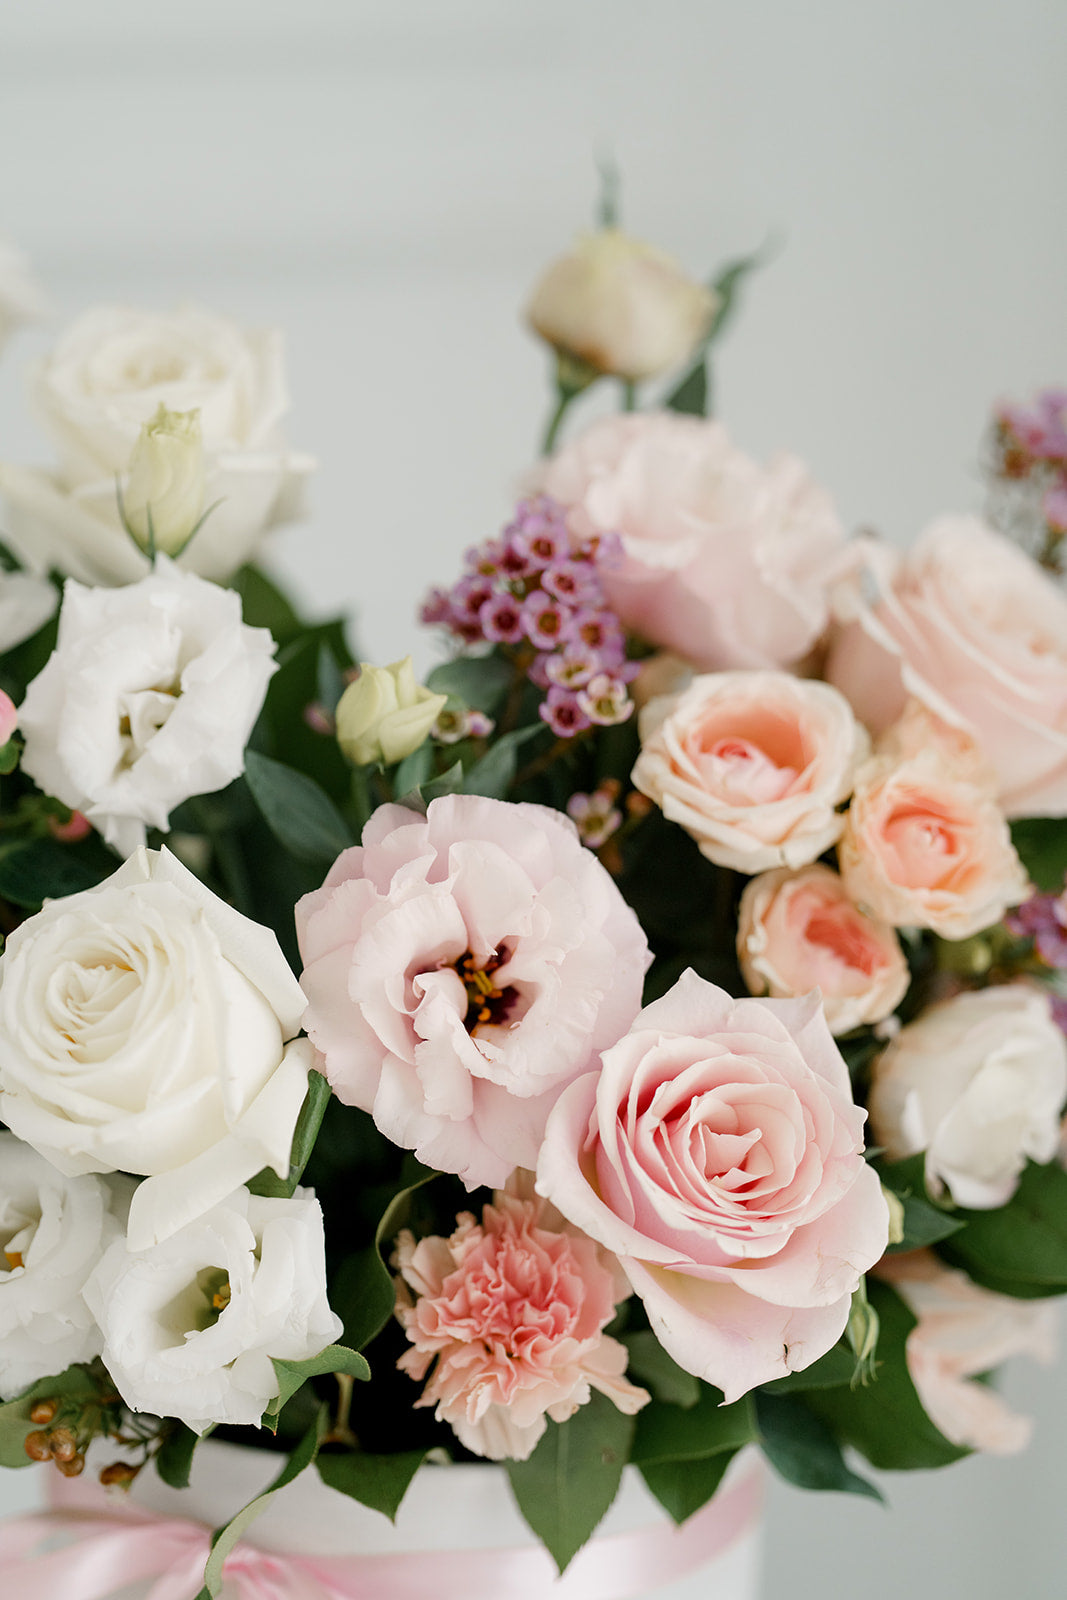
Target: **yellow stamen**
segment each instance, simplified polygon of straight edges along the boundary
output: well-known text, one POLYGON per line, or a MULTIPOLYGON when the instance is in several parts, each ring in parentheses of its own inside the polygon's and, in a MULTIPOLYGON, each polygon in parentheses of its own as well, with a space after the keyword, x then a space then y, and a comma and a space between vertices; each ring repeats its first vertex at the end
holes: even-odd
POLYGON ((23 1267, 24 1261, 22 1253, 18 1251, 9 1251, 5 1250, 4 1254, 7 1264, 8 1270, 14 1270, 23 1267))

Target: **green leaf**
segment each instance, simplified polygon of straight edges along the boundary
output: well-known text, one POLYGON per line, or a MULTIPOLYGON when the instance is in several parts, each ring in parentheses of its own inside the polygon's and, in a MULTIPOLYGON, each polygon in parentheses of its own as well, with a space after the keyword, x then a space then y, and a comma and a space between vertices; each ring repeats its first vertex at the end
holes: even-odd
POLYGON ((518 753, 522 746, 545 731, 543 724, 539 723, 502 735, 487 752, 464 776, 463 793, 502 799, 506 797, 518 771, 518 753))
POLYGON ((412 1167, 417 1168, 419 1175, 394 1194, 377 1226, 374 1244, 352 1254, 342 1263, 331 1297, 331 1303, 344 1322, 346 1344, 360 1350, 381 1331, 393 1314, 396 1296, 393 1278, 382 1256, 382 1251, 404 1224, 413 1194, 439 1174, 412 1161, 407 1168, 408 1176, 412 1167))
POLYGON ((856 1391, 838 1387, 805 1394, 805 1405, 831 1428, 840 1439, 858 1449, 876 1467, 889 1470, 914 1470, 944 1466, 970 1453, 952 1444, 939 1431, 923 1409, 906 1364, 906 1340, 917 1321, 899 1295, 887 1284, 871 1276, 867 1281, 868 1298, 879 1318, 878 1360, 874 1380, 856 1391))
POLYGON ((314 1357, 297 1362, 273 1358, 272 1363, 279 1382, 279 1393, 264 1413, 265 1426, 276 1422, 281 1409, 309 1378, 329 1374, 346 1374, 360 1381, 369 1381, 371 1374, 367 1360, 356 1351, 339 1345, 330 1345, 314 1357))
POLYGON ((59 1375, 43 1378, 31 1386, 22 1394, 0 1406, 0 1467, 19 1468, 32 1464, 24 1449, 27 1434, 41 1426, 30 1419, 30 1411, 37 1402, 43 1400, 58 1400, 87 1401, 98 1397, 100 1391, 97 1383, 85 1366, 77 1365, 69 1368, 59 1375))
POLYGON ((900 1253, 927 1247, 956 1233, 965 1225, 953 1207, 939 1205, 928 1197, 925 1179, 925 1154, 921 1152, 902 1161, 879 1163, 878 1172, 883 1184, 900 1198, 903 1209, 904 1238, 898 1243, 889 1247, 890 1253, 900 1253))
POLYGON ((455 696, 471 709, 493 714, 506 696, 515 675, 515 669, 507 659, 496 654, 481 657, 463 656, 441 664, 432 671, 424 682, 434 692, 455 696))
POLYGON ((463 764, 457 761, 442 774, 421 786, 421 794, 424 801, 428 804, 434 799, 450 794, 463 792, 464 774, 463 764))
POLYGON ((303 631, 304 625, 281 590, 255 565, 246 565, 239 570, 229 585, 240 595, 244 623, 249 626, 267 628, 279 645, 286 645, 303 631))
POLYGON ((782 1378, 761 1386, 761 1392, 776 1394, 846 1386, 851 1384, 856 1369, 856 1360, 851 1350, 839 1343, 806 1369, 793 1372, 782 1378))
POLYGON ((797 1398, 757 1392, 756 1408, 763 1451, 781 1477, 801 1488, 855 1493, 881 1501, 883 1497, 875 1486, 852 1471, 845 1462, 841 1448, 829 1426, 797 1398))
POLYGON ((942 1245, 941 1253, 984 1285, 1021 1298, 1035 1298, 1067 1291, 1067 1173, 1056 1163, 1045 1165, 1029 1163, 1010 1202, 1000 1208, 977 1211, 961 1209, 955 1215, 966 1227, 942 1245))
POLYGON ((659 1463, 640 1466, 640 1471, 650 1491, 663 1506, 676 1524, 681 1524, 710 1500, 717 1490, 736 1452, 731 1449, 703 1459, 659 1463))
POLYGON ((419 791, 422 784, 428 781, 433 771, 434 761, 433 744, 427 739, 397 765, 393 779, 393 792, 402 799, 414 791, 419 791))
POLYGON ((6 776, 13 772, 18 764, 22 747, 19 741, 12 736, 0 749, 0 776, 6 776))
POLYGON ((296 1123, 291 1149, 289 1171, 285 1179, 279 1178, 272 1168, 266 1167, 250 1181, 248 1187, 254 1195, 277 1198, 290 1198, 299 1183, 311 1154, 331 1093, 330 1085, 322 1074, 313 1069, 309 1072, 307 1092, 296 1123))
POLYGON ((168 1433, 153 1458, 158 1473, 163 1482, 175 1489, 183 1489, 188 1487, 193 1454, 201 1439, 192 1429, 182 1423, 176 1423, 168 1433))
POLYGON ((9 847, 0 857, 0 898, 25 909, 37 910, 45 899, 59 898, 93 888, 116 870, 119 864, 98 839, 86 841, 87 848, 48 838, 41 838, 9 847))
POLYGON ((375 1454, 359 1451, 320 1454, 317 1460, 317 1471, 325 1484, 355 1500, 394 1519, 409 1486, 426 1455, 425 1449, 387 1454, 375 1454))
POLYGON ((723 1405, 721 1392, 702 1382, 697 1403, 687 1407, 654 1402, 638 1412, 632 1455, 633 1461, 642 1466, 664 1461, 699 1460, 726 1450, 735 1450, 757 1438, 751 1398, 747 1396, 729 1406, 723 1405))
POLYGON ((331 862, 354 842, 347 823, 325 791, 311 777, 250 749, 245 751, 245 777, 252 797, 275 837, 296 859, 325 863, 331 862))
POLYGON ((703 417, 707 415, 709 388, 708 360, 704 357, 693 365, 686 375, 669 396, 665 403, 667 408, 678 413, 703 417))
POLYGON ((550 1424, 528 1460, 506 1462, 511 1487, 524 1519, 548 1549, 561 1573, 593 1532, 615 1498, 633 1434, 634 1419, 623 1414, 604 1396, 596 1392, 565 1424, 550 1424))
POLYGON ((675 1363, 652 1332, 646 1329, 624 1335, 622 1340, 629 1352, 628 1375, 651 1391, 658 1400, 685 1408, 693 1407, 701 1397, 700 1381, 675 1363))
POLYGON ((1067 822, 1060 818, 1026 818, 1011 823, 1012 842, 1030 878, 1041 892, 1058 892, 1063 889, 1067 870, 1067 822))
POLYGON ((250 1502, 229 1522, 215 1533, 205 1572, 205 1583, 195 1600, 217 1600, 222 1586, 224 1562, 251 1523, 266 1510, 276 1492, 285 1487, 314 1461, 328 1427, 328 1407, 322 1406, 312 1424, 290 1455, 284 1467, 266 1490, 250 1502))
POLYGON ((711 384, 707 354, 713 344, 720 338, 735 315, 739 303, 741 290, 750 274, 768 260, 771 247, 766 243, 756 251, 727 263, 713 280, 712 287, 718 298, 717 308, 705 337, 698 348, 692 366, 663 403, 667 409, 703 416, 708 415, 711 384))

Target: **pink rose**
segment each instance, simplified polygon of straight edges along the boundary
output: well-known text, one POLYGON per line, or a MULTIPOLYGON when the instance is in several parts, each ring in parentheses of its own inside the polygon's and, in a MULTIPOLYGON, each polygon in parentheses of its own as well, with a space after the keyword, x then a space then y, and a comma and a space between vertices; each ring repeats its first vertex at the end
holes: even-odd
POLYGON ((502 1185, 516 1166, 534 1167, 546 1117, 560 1090, 626 1029, 640 1006, 643 976, 650 959, 643 931, 603 866, 580 842, 573 822, 548 808, 455 794, 432 801, 425 817, 397 804, 379 807, 364 829, 363 844, 342 854, 321 889, 304 897, 296 907, 309 1035, 324 1059, 323 1070, 340 1099, 370 1112, 385 1136, 440 1169, 459 1174, 469 1187, 502 1185))
POLYGON ((855 721, 843 696, 826 684, 772 672, 737 672, 698 676, 682 694, 652 700, 639 715, 642 750, 632 774, 633 783, 696 840, 702 853, 714 862, 749 874, 777 866, 799 867, 813 860, 838 839, 844 820, 835 808, 851 793, 855 769, 869 748, 866 733, 855 721))
POLYGON ((977 736, 996 772, 1001 804, 1008 816, 1067 815, 1067 596, 1027 555, 975 517, 951 516, 934 521, 903 560, 871 540, 859 545, 856 581, 838 595, 838 612, 843 628, 831 653, 826 676, 848 694, 859 716, 877 732, 900 713, 906 694, 914 695, 947 719, 964 725, 977 736), (876 582, 881 596, 873 606, 865 598, 864 583, 876 582))
POLYGON ((828 623, 828 579, 843 543, 843 532, 828 494, 815 484, 798 458, 782 454, 765 469, 735 447, 720 424, 669 412, 619 415, 596 422, 538 469, 537 486, 570 510, 569 523, 578 537, 611 532, 621 535, 625 558, 621 569, 602 574, 609 602, 628 628, 706 669, 789 666, 806 655, 828 623))
POLYGON ((892 927, 864 915, 851 900, 837 873, 817 863, 795 872, 783 868, 762 874, 747 884, 740 901, 737 946, 742 973, 751 992, 779 998, 797 997, 818 989, 827 1023, 834 1034, 844 1034, 863 1024, 877 1022, 890 1015, 906 992, 910 981, 909 968, 892 927))
POLYGON ((888 1209, 876 1173, 863 1161, 863 1110, 853 1104, 847 1070, 830 1034, 818 1000, 737 1000, 688 971, 668 994, 641 1012, 628 1035, 603 1054, 601 1068, 565 1089, 548 1121, 536 1186, 574 1223, 614 1252, 645 1307, 658 1340, 681 1366, 719 1387, 731 1402, 755 1386, 805 1368, 835 1344, 847 1324, 852 1292, 888 1244, 888 1209))
POLYGON ((985 782, 978 754, 962 732, 948 728, 913 704, 908 715, 856 774, 855 789, 839 845, 839 866, 848 894, 872 914, 893 925, 930 928, 946 939, 961 940, 999 921, 1009 907, 1019 904, 1030 892, 1030 883, 1014 848, 1005 819, 985 782))
POLYGON ((924 1409, 944 1436, 956 1445, 998 1454, 1014 1454, 1027 1446, 1032 1430, 1031 1420, 1013 1412, 989 1383, 973 1381, 1013 1356, 1026 1353, 1049 1365, 1056 1355, 1058 1308, 1046 1301, 1024 1301, 976 1286, 963 1272, 946 1267, 931 1253, 924 1251, 885 1257, 877 1272, 891 1283, 919 1321, 906 1340, 907 1367, 924 1409))
POLYGON ((416 1239, 405 1229, 397 1241, 398 1289, 397 1314, 413 1347, 396 1364, 418 1381, 434 1368, 416 1407, 435 1405, 437 1418, 448 1423, 466 1448, 489 1459, 527 1459, 546 1429, 546 1417, 563 1423, 598 1389, 626 1414, 634 1414, 651 1397, 625 1379, 628 1350, 603 1331, 631 1289, 611 1256, 563 1220, 555 1208, 529 1194, 525 1181, 511 1193, 497 1191, 478 1223, 472 1213, 461 1213, 452 1236, 416 1239))

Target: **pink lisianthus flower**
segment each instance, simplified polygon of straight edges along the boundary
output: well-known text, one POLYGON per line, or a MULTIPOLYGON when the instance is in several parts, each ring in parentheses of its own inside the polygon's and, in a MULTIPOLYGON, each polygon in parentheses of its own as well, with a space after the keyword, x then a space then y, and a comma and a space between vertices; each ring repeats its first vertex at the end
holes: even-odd
POLYGON ((300 947, 304 961, 305 1027, 322 1058, 322 1069, 340 1100, 368 1111, 386 1137, 439 1169, 458 1174, 469 1186, 501 1186, 517 1166, 533 1168, 548 1114, 562 1087, 594 1064, 598 1053, 626 1030, 639 1008, 649 953, 642 927, 603 866, 580 842, 575 824, 550 808, 454 794, 431 801, 425 817, 398 804, 379 807, 363 831, 363 844, 342 854, 321 889, 303 897, 296 910, 300 947))
POLYGON ((448 1423, 467 1450, 494 1460, 527 1458, 545 1431, 547 1418, 563 1423, 598 1390, 629 1415, 649 1401, 649 1394, 626 1380, 627 1348, 603 1331, 631 1289, 611 1256, 567 1223, 553 1207, 533 1196, 526 1182, 511 1186, 516 1192, 497 1192, 478 1222, 472 1213, 461 1213, 452 1236, 416 1239, 407 1229, 397 1239, 397 1315, 413 1347, 398 1360, 398 1367, 419 1382, 433 1368, 417 1407, 436 1406, 437 1419, 448 1423))
POLYGON ((6 692, 0 690, 0 748, 8 743, 16 730, 18 721, 18 712, 13 702, 6 692))
POLYGON ((853 1291, 887 1246, 889 1215, 877 1175, 863 1160, 863 1110, 853 1103, 848 1071, 828 1029, 817 993, 795 1000, 737 1000, 689 970, 667 994, 642 1011, 628 1034, 602 1054, 600 1070, 584 1075, 562 1093, 549 1119, 537 1172, 537 1186, 571 1221, 616 1254, 662 1345, 679 1365, 721 1389, 729 1403, 758 1385, 806 1368, 835 1344, 847 1325, 853 1291))

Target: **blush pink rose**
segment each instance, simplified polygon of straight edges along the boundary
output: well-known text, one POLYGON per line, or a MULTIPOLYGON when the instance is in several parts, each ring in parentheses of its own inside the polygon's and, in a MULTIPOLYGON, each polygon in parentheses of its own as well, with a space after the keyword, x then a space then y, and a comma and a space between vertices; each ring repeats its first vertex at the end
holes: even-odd
POLYGON ((1030 1419, 1014 1413, 989 1383, 974 1381, 1015 1355, 1026 1354, 1048 1365, 1054 1360, 1057 1346, 1058 1308, 1049 1302, 1021 1300, 979 1287, 962 1272, 946 1266, 927 1250, 885 1257, 877 1273, 891 1283, 919 1321, 907 1338, 905 1361, 925 1411, 944 1436, 958 1446, 999 1454, 1014 1454, 1026 1447, 1033 1429, 1030 1419))
POLYGON ((933 522, 904 559, 873 541, 857 541, 855 580, 838 591, 836 606, 842 626, 828 661, 826 676, 849 696, 859 716, 877 733, 899 714, 909 693, 949 720, 962 724, 976 736, 995 770, 1001 804, 1008 817, 1067 814, 1067 596, 1025 553, 974 516, 948 516, 933 522), (868 601, 865 589, 872 584, 879 590, 875 604, 868 601))
POLYGON ((826 684, 771 672, 736 672, 697 676, 682 694, 652 700, 640 713, 641 752, 632 774, 634 784, 695 839, 702 853, 715 863, 751 874, 778 866, 799 867, 815 859, 839 837, 844 820, 836 808, 851 792, 855 770, 869 749, 866 733, 855 720, 844 697, 826 684))
POLYGON ((629 1415, 648 1402, 649 1394, 626 1380, 627 1348, 603 1331, 631 1289, 610 1254, 565 1222, 555 1208, 533 1196, 526 1184, 514 1184, 512 1193, 497 1192, 478 1222, 472 1213, 461 1213, 452 1236, 416 1239, 406 1229, 398 1236, 396 1261, 399 1271, 397 1315, 413 1348, 400 1358, 397 1366, 418 1381, 434 1368, 416 1407, 435 1406, 437 1418, 448 1423, 467 1449, 494 1460, 527 1458, 545 1431, 547 1418, 563 1423, 598 1390, 629 1415))
POLYGON ((379 807, 364 829, 363 844, 342 854, 321 888, 297 904, 298 937, 305 966, 301 981, 308 1003, 303 1025, 323 1058, 322 1068, 339 1099, 370 1112, 385 1136, 439 1169, 457 1174, 469 1185, 501 1186, 516 1166, 534 1167, 545 1121, 560 1088, 590 1067, 598 1052, 624 1032, 638 1010, 649 951, 639 923, 599 860, 581 845, 574 823, 551 809, 454 794, 431 801, 425 817, 398 804, 379 807))
POLYGON ((668 994, 642 1011, 628 1035, 603 1054, 600 1068, 564 1090, 548 1122, 536 1185, 574 1223, 614 1252, 645 1307, 659 1341, 680 1366, 719 1387, 730 1402, 756 1386, 805 1368, 835 1344, 847 1324, 852 1293, 886 1248, 890 1215, 877 1176, 863 1159, 863 1110, 853 1103, 849 1076, 815 995, 796 1000, 738 1000, 688 971, 668 994))
POLYGON ((796 872, 783 868, 762 874, 748 882, 740 901, 737 946, 740 967, 750 991, 775 997, 796 997, 818 989, 828 1025, 834 1034, 844 1034, 862 1025, 881 1021, 895 1009, 909 987, 910 973, 895 932, 888 924, 866 916, 853 902, 836 872, 816 863, 796 872))
POLYGON ((779 455, 765 469, 735 447, 720 424, 667 411, 609 417, 595 423, 539 468, 536 486, 569 509, 568 521, 579 538, 608 532, 620 534, 625 558, 620 569, 602 574, 609 602, 628 628, 706 669, 790 666, 808 653, 828 624, 828 583, 845 538, 831 500, 795 456, 779 455))
POLYGON ((849 895, 872 914, 893 925, 930 928, 946 939, 962 940, 1001 920, 1006 910, 1027 898, 1031 886, 1013 845, 1008 824, 986 784, 979 756, 964 734, 946 728, 914 705, 896 731, 892 729, 873 759, 860 768, 838 848, 840 871, 849 895))

